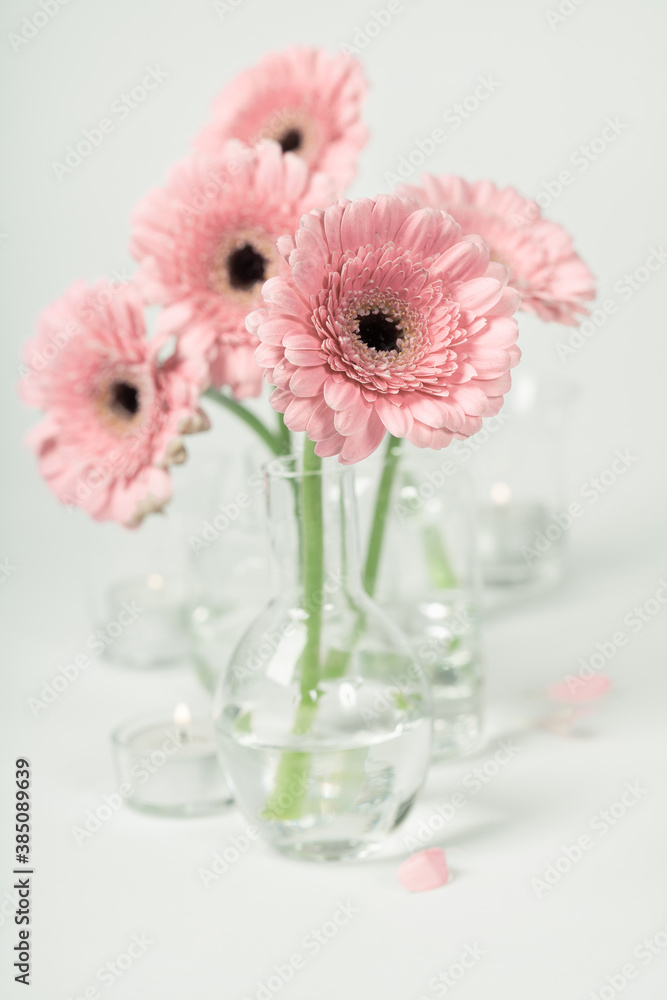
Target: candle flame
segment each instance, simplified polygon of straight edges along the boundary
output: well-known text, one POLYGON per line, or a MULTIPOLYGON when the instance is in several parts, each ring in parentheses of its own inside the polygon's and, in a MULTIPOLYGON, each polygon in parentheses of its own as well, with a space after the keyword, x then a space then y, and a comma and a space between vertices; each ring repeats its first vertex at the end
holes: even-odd
POLYGON ((509 486, 503 482, 498 482, 491 487, 490 494, 492 502, 498 505, 504 505, 508 503, 511 497, 511 491, 509 486))
POLYGON ((174 724, 180 729, 184 729, 191 723, 191 713, 188 706, 183 703, 181 703, 176 706, 174 713, 174 724))

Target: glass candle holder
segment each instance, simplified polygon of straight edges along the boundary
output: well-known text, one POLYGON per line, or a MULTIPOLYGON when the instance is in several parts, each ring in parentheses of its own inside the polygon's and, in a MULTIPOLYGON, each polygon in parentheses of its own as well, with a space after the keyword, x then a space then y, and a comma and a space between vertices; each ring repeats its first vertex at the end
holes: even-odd
MULTIPOLYGON (((194 454, 184 466, 174 471, 174 497, 163 514, 148 516, 137 531, 129 531, 116 524, 94 525, 88 548, 89 578, 85 597, 93 629, 88 645, 94 652, 116 665, 136 669, 162 668, 193 663, 193 640, 200 639, 196 626, 202 625, 204 647, 209 633, 223 619, 243 617, 245 604, 266 578, 265 564, 259 572, 243 549, 249 538, 257 548, 261 531, 256 513, 264 482, 257 470, 266 458, 261 450, 244 447, 230 455, 219 448, 212 454, 194 454), (242 590, 238 579, 247 577, 250 563, 252 586, 242 590), (222 553, 227 572, 220 572, 222 553)), ((247 623, 262 604, 252 605, 242 624, 247 623)))
POLYGON ((186 705, 178 705, 171 720, 166 716, 147 715, 125 722, 115 729, 111 737, 119 793, 129 806, 141 812, 174 817, 202 816, 218 812, 231 803, 232 797, 217 757, 212 720, 206 716, 192 719, 186 705))
POLYGON ((575 396, 574 385, 564 380, 540 380, 519 372, 500 414, 486 423, 484 429, 469 441, 459 443, 454 453, 461 459, 471 458, 470 469, 475 482, 478 500, 477 519, 477 538, 482 578, 493 603, 493 592, 552 584, 562 579, 567 541, 566 516, 568 497, 565 466, 565 435, 570 405, 575 396))
POLYGON ((189 662, 189 641, 187 629, 188 583, 186 568, 186 522, 182 511, 174 509, 163 515, 148 517, 138 530, 130 531, 116 524, 93 524, 95 534, 90 540, 88 554, 88 577, 85 600, 92 629, 88 642, 89 648, 99 656, 116 665, 138 670, 168 667, 189 662))

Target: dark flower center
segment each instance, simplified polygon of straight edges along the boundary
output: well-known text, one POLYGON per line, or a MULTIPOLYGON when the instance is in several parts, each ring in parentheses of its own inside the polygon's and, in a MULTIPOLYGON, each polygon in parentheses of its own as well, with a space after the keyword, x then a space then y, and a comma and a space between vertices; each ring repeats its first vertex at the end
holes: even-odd
POLYGON ((359 338, 369 347, 379 351, 391 351, 397 348, 397 341, 403 333, 398 328, 395 320, 381 313, 371 313, 367 315, 361 315, 357 317, 359 338))
POLYGON ((264 281, 267 261, 264 256, 257 251, 248 243, 231 253, 228 258, 227 264, 230 284, 233 288, 246 291, 260 281, 264 281))
POLYGON ((112 409, 121 415, 128 418, 135 416, 138 412, 140 403, 139 396, 139 391, 135 386, 128 382, 123 381, 113 382, 111 389, 111 405, 112 409))
POLYGON ((303 138, 300 130, 296 128, 291 128, 285 132, 283 136, 278 140, 284 153, 301 149, 303 138))

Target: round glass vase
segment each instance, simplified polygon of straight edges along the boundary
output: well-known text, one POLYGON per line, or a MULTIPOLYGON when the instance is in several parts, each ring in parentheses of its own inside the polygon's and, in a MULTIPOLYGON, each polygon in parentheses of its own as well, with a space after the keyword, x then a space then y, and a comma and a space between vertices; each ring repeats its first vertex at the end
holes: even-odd
POLYGON ((435 758, 458 757, 474 749, 481 740, 483 668, 480 628, 478 567, 472 482, 464 469, 454 461, 449 450, 418 449, 404 442, 390 444, 385 456, 371 465, 359 485, 364 540, 368 539, 364 581, 367 589, 387 615, 404 630, 424 671, 428 674, 433 693, 433 754, 435 758), (387 505, 384 534, 379 552, 372 543, 378 511, 383 505, 387 505))
POLYGON ((323 469, 307 441, 302 470, 292 458, 272 463, 267 478, 270 529, 280 577, 278 594, 254 622, 234 652, 218 688, 214 712, 220 757, 238 805, 266 841, 285 854, 317 860, 359 858, 379 849, 409 811, 427 773, 431 752, 431 697, 428 683, 405 638, 363 591, 357 556, 356 513, 352 471, 335 463, 323 469))

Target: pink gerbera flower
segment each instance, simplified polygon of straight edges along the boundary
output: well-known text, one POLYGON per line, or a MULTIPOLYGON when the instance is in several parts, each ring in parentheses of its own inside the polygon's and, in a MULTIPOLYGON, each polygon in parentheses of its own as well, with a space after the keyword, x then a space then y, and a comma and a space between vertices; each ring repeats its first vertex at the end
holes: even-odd
POLYGON ((279 53, 267 54, 256 66, 237 76, 218 98, 214 106, 212 122, 196 140, 197 148, 216 151, 228 138, 238 138, 250 145, 267 138, 276 140, 285 152, 291 151, 302 157, 312 169, 328 173, 336 180, 338 192, 342 192, 355 174, 358 154, 367 142, 368 130, 361 120, 361 108, 367 89, 361 64, 345 53, 329 54, 323 50, 293 47, 279 53))
POLYGON ((538 204, 523 197, 510 187, 499 189, 490 181, 479 181, 471 184, 458 177, 424 175, 421 187, 402 185, 396 193, 418 200, 419 204, 431 206, 449 212, 461 226, 464 232, 480 234, 490 246, 491 259, 505 264, 509 271, 509 284, 521 294, 521 309, 534 314, 545 320, 576 326, 578 314, 588 312, 583 303, 595 297, 594 279, 588 267, 574 251, 572 239, 560 225, 542 218, 538 204))
POLYGON ((168 466, 186 459, 181 435, 209 428, 208 418, 198 406, 199 393, 206 374, 205 365, 175 353, 162 363, 157 355, 164 343, 146 340, 141 299, 131 286, 120 287, 101 281, 89 288, 81 281, 70 288, 63 298, 50 305, 39 317, 37 335, 24 349, 25 368, 21 388, 25 401, 46 411, 46 418, 29 434, 28 441, 37 454, 41 473, 62 503, 83 508, 96 520, 114 520, 135 528, 147 513, 160 510, 172 495, 168 466))
POLYGON ((279 235, 296 230, 301 215, 312 208, 328 206, 335 195, 330 177, 309 171, 304 162, 293 155, 283 155, 277 143, 270 141, 252 149, 232 140, 215 153, 196 154, 174 168, 165 188, 152 191, 134 211, 131 251, 142 264, 139 275, 147 300, 167 306, 159 322, 159 330, 180 335, 182 350, 208 358, 211 380, 216 387, 230 386, 236 398, 260 395, 262 375, 253 357, 257 340, 246 331, 245 316, 260 303, 262 282, 286 269, 275 245, 279 235))
POLYGON ((465 235, 449 215, 431 208, 419 209, 392 195, 373 200, 340 201, 325 212, 315 211, 303 218, 295 237, 285 237, 278 243, 292 270, 289 276, 272 278, 264 287, 266 307, 253 313, 247 322, 263 342, 256 355, 275 389, 271 401, 291 430, 306 432, 321 456, 339 454, 343 463, 357 462, 376 450, 386 432, 406 438, 419 447, 439 448, 479 430, 483 416, 496 414, 510 385, 509 369, 518 362, 517 325, 512 317, 520 298, 507 286, 507 269, 499 263, 490 263, 488 247, 480 237, 465 235))

